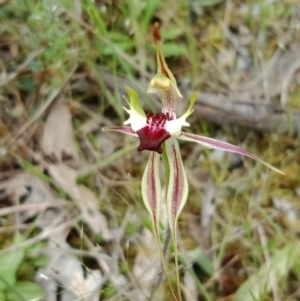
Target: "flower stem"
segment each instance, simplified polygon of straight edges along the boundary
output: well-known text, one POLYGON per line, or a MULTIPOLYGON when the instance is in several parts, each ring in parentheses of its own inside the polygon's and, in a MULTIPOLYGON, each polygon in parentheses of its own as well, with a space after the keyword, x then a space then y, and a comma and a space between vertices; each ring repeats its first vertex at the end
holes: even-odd
MULTIPOLYGON (((163 257, 166 262, 166 260, 168 247, 170 242, 171 236, 171 231, 169 227, 168 226, 167 230, 163 244, 162 253, 163 251, 163 257)), ((154 286, 153 285, 153 290, 151 295, 149 299, 149 301, 152 301, 154 296, 154 291, 158 288, 161 283, 163 279, 163 273, 160 273, 158 278, 154 286)), ((162 267, 163 272, 164 271, 163 267, 163 263, 161 263, 162 267)))
POLYGON ((168 225, 166 234, 163 246, 163 250, 164 258, 166 258, 169 244, 170 243, 171 235, 171 230, 169 226, 170 225, 168 225))
MULTIPOLYGON (((154 220, 153 222, 153 228, 159 251, 160 254, 162 267, 168 284, 171 295, 174 301, 182 301, 180 300, 182 299, 178 300, 177 298, 172 287, 168 273, 165 257, 164 250, 167 250, 167 247, 165 247, 165 243, 163 249, 161 246, 161 241, 160 237, 157 222, 156 224, 154 220)), ((169 238, 168 241, 170 240, 169 238)))
POLYGON ((174 247, 175 265, 176 275, 177 289, 177 293, 179 300, 180 301, 182 301, 181 295, 180 284, 179 268, 178 259, 178 252, 177 235, 177 228, 176 230, 177 222, 177 218, 174 224, 173 235, 172 235, 174 247))

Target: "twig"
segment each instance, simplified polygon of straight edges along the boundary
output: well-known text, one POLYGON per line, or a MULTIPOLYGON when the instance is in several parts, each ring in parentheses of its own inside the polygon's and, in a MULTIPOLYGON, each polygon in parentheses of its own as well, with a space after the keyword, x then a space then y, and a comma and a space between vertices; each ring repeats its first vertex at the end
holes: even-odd
POLYGON ((28 247, 36 243, 48 238, 52 235, 58 232, 58 233, 63 231, 67 228, 74 226, 75 223, 76 225, 77 219, 73 219, 73 220, 68 221, 56 227, 49 228, 44 230, 39 234, 34 237, 16 245, 12 245, 12 246, 2 250, 0 250, 0 256, 14 251, 28 247))
POLYGON ((32 223, 25 223, 27 224, 22 224, 16 225, 16 224, 8 226, 0 227, 0 233, 15 232, 21 230, 25 230, 32 229, 32 223))
POLYGON ((260 102, 241 101, 222 95, 217 95, 205 93, 201 93, 197 99, 197 102, 195 108, 195 114, 199 120, 204 120, 218 124, 236 125, 241 127, 253 129, 261 131, 270 131, 289 132, 291 131, 295 133, 299 132, 300 126, 300 111, 295 110, 288 114, 281 109, 280 105, 273 103, 268 104, 260 102))
MULTIPOLYGON (((20 65, 19 66, 16 71, 9 74, 0 81, 0 87, 5 85, 9 83, 9 82, 17 77, 19 73, 26 69, 30 62, 40 55, 40 54, 44 52, 45 48, 46 47, 42 47, 30 53, 23 63, 20 65)), ((1 8, 1 4, 0 6, 1 8)))
MULTIPOLYGON (((198 97, 195 107, 195 115, 198 120, 208 121, 216 124, 225 125, 236 125, 244 128, 253 129, 261 131, 270 131, 291 132, 298 133, 300 129, 300 111, 294 110, 288 114, 282 110, 280 104, 272 103, 266 103, 266 101, 252 102, 254 101, 241 101, 235 97, 232 96, 218 95, 210 93, 201 92, 198 97)), ((113 81, 111 73, 103 70, 103 79, 106 85, 111 89, 115 89, 115 82, 120 92, 121 93, 125 93, 124 88, 126 85, 132 86, 132 83, 128 79, 118 76, 116 81, 113 81)), ((133 86, 140 92, 141 87, 133 86)), ((182 94, 186 94, 184 90, 182 94)))
POLYGON ((21 211, 32 210, 32 209, 40 211, 48 208, 55 208, 69 205, 65 202, 55 203, 52 201, 53 202, 38 203, 34 203, 18 205, 0 209, 0 217, 3 216, 19 212, 21 211))
POLYGON ((225 264, 227 265, 225 265, 215 272, 214 275, 211 276, 204 285, 205 288, 208 289, 212 287, 215 282, 216 278, 217 280, 218 278, 222 272, 224 270, 229 267, 235 263, 239 260, 239 255, 235 255, 230 261, 225 264))
POLYGON ((297 300, 296 298, 300 296, 300 288, 298 289, 284 300, 285 301, 290 301, 297 300))
POLYGON ((98 247, 95 247, 93 243, 87 235, 82 231, 78 225, 75 225, 75 229, 82 238, 84 241, 87 247, 90 252, 96 252, 96 254, 98 250, 98 256, 95 257, 96 260, 99 266, 103 271, 105 274, 104 278, 105 277, 109 278, 110 281, 117 291, 119 290, 119 293, 124 295, 129 298, 129 293, 125 290, 129 287, 127 282, 124 284, 119 281, 117 275, 112 267, 110 267, 106 261, 100 253, 98 247))
POLYGON ((262 81, 264 92, 264 103, 268 103, 267 104, 271 103, 271 99, 269 91, 270 91, 269 82, 269 74, 265 64, 261 48, 257 50, 257 55, 261 65, 262 73, 262 81))
POLYGON ((300 59, 299 57, 297 61, 296 59, 295 65, 294 63, 287 72, 282 84, 281 93, 280 103, 283 109, 285 109, 286 108, 288 103, 289 87, 294 75, 296 72, 300 67, 300 59))

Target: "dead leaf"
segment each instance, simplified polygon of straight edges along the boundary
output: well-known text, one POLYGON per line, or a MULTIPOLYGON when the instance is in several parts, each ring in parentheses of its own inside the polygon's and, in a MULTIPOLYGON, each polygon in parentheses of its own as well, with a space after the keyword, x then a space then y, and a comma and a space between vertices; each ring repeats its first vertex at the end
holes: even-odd
POLYGON ((58 286, 63 288, 60 299, 64 301, 84 300, 89 301, 99 301, 99 294, 103 283, 103 279, 99 270, 84 270, 80 260, 69 252, 70 248, 66 241, 67 232, 63 233, 57 233, 54 239, 48 241, 49 248, 48 255, 50 260, 48 264, 45 268, 41 268, 37 273, 36 280, 43 288, 45 292, 47 300, 56 300, 56 295, 58 286))
POLYGON ((49 173, 52 177, 62 188, 65 191, 69 194, 76 203, 81 212, 83 220, 90 228, 94 233, 101 233, 103 240, 111 240, 112 236, 111 232, 108 227, 106 217, 99 211, 98 200, 96 196, 93 192, 83 185, 76 184, 76 180, 78 173, 77 171, 63 164, 49 164, 48 169, 49 173))
POLYGON ((72 157, 75 164, 79 164, 80 160, 78 153, 73 140, 74 136, 72 125, 72 117, 68 105, 64 103, 61 103, 54 106, 51 111, 45 123, 41 146, 43 151, 45 155, 50 156, 54 156, 57 161, 61 162, 66 158, 72 157))
POLYGON ((141 242, 138 251, 138 253, 135 259, 132 271, 133 274, 137 280, 141 289, 141 292, 136 292, 135 299, 138 300, 142 299, 148 294, 151 287, 155 284, 155 280, 157 280, 160 269, 161 271, 161 266, 159 254, 157 247, 156 242, 152 233, 148 229, 144 228, 142 232, 141 242))
MULTIPOLYGON (((13 177, 2 185, 5 190, 5 194, 11 196, 14 201, 16 205, 19 204, 20 198, 25 199, 22 204, 39 204, 49 202, 55 204, 56 200, 52 195, 47 185, 43 182, 37 177, 29 173, 25 172, 21 172, 13 177)), ((46 211, 42 219, 37 221, 37 225, 41 228, 45 228, 52 221, 54 216, 57 216, 59 209, 55 208, 51 208, 46 211)), ((31 207, 30 210, 23 210, 19 212, 19 221, 22 223, 29 219, 34 217, 41 211, 39 206, 31 207)))

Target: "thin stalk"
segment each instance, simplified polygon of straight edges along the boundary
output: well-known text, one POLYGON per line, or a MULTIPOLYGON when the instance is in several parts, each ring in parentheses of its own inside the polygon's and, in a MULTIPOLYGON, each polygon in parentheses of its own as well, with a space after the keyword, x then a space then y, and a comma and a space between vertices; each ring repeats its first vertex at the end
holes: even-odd
MULTIPOLYGON (((174 301, 178 301, 171 284, 168 274, 167 267, 163 250, 165 249, 161 248, 161 240, 160 238, 158 229, 157 224, 154 220, 153 222, 153 227, 155 236, 159 251, 160 254, 162 267, 168 284, 171 295, 174 301)), ((181 301, 181 299, 179 300, 181 301)), ((167 248, 166 249, 167 251, 167 248)))
POLYGON ((169 226, 168 226, 164 242, 163 246, 163 250, 164 258, 166 258, 167 252, 171 237, 171 230, 169 226))
MULTIPOLYGON (((171 236, 171 231, 169 227, 168 226, 165 238, 163 244, 163 255, 166 261, 168 247, 170 242, 171 236)), ((154 289, 149 299, 151 301, 153 299, 154 291, 154 290, 158 288, 162 281, 163 273, 160 273, 156 283, 153 288, 154 289)))
POLYGON ((174 251, 175 261, 176 279, 177 293, 179 300, 180 301, 182 301, 180 286, 179 266, 178 261, 178 253, 177 236, 177 231, 176 227, 177 223, 177 219, 176 218, 174 225, 172 239, 173 237, 174 251))

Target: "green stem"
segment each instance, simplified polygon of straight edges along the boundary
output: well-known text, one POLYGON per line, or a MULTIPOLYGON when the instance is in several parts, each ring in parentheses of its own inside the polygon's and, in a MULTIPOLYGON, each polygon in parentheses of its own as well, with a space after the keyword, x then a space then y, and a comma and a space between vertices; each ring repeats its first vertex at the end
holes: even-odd
MULTIPOLYGON (((170 242, 171 236, 171 231, 169 227, 168 227, 162 250, 164 259, 166 261, 168 247, 170 242)), ((153 290, 149 299, 149 301, 152 301, 154 296, 154 293, 158 288, 162 281, 163 274, 166 274, 164 273, 160 273, 156 282, 154 286, 153 285, 153 290)), ((163 266, 162 269, 163 271, 163 266)))
POLYGON ((164 242, 163 246, 163 250, 164 258, 166 258, 167 254, 168 247, 170 242, 171 236, 171 230, 169 226, 168 226, 164 242))
MULTIPOLYGON (((171 231, 169 227, 168 226, 167 231, 163 244, 163 256, 166 262, 166 260, 168 247, 170 242, 171 236, 171 231)), ((156 283, 153 288, 152 294, 151 295, 149 299, 151 301, 153 300, 154 292, 158 288, 162 281, 163 273, 160 273, 156 283)))
POLYGON ((177 292, 179 300, 180 301, 182 301, 181 295, 180 284, 179 268, 178 259, 178 253, 177 236, 177 231, 176 227, 177 223, 177 218, 174 224, 173 234, 172 238, 173 238, 174 249, 175 263, 176 274, 177 292))
POLYGON ((15 294, 18 298, 18 300, 22 301, 26 301, 26 299, 15 289, 13 285, 8 282, 5 278, 0 275, 0 281, 1 281, 5 284, 7 289, 8 289, 15 294))
MULTIPOLYGON (((167 249, 167 248, 161 248, 161 241, 158 229, 158 227, 157 223, 153 220, 153 228, 155 236, 159 251, 160 254, 162 267, 168 284, 171 295, 174 301, 178 301, 171 284, 168 274, 167 267, 165 259, 164 249, 168 250, 167 249)), ((181 301, 181 300, 182 299, 178 300, 181 301)), ((163 246, 165 247, 165 245, 163 246)))

